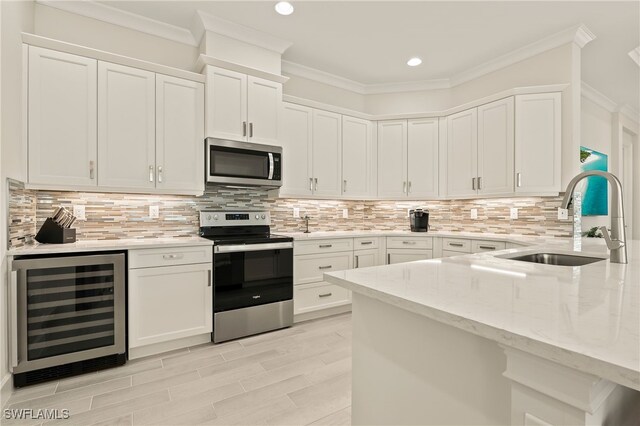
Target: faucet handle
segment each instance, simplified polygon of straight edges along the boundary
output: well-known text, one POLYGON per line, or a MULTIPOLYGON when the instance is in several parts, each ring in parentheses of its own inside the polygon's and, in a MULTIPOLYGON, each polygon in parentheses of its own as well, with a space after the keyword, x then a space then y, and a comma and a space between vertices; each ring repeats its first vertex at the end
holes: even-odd
POLYGON ((610 234, 606 226, 602 226, 599 228, 602 233, 607 245, 608 249, 611 250, 615 250, 620 248, 624 246, 624 243, 619 240, 615 239, 615 240, 611 239, 610 234))

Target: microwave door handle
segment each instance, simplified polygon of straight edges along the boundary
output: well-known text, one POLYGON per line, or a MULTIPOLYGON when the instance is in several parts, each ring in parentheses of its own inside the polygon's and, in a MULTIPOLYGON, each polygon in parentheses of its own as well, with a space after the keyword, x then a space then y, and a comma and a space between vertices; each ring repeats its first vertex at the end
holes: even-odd
POLYGON ((268 153, 269 163, 269 170, 268 179, 271 180, 273 179, 274 169, 274 160, 273 153, 268 153))

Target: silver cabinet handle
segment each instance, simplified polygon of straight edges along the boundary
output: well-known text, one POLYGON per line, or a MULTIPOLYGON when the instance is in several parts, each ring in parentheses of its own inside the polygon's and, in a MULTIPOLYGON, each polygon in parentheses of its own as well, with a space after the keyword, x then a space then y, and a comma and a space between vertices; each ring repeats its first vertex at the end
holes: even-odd
POLYGON ((209 269, 208 272, 208 287, 212 287, 212 270, 209 269))
POLYGON ((332 244, 321 244, 320 243, 319 248, 331 248, 332 246, 332 244))
POLYGON ((317 191, 318 189, 318 178, 314 178, 315 189, 313 190, 317 191))
POLYGON ((162 166, 158 166, 157 182, 160 183, 162 183, 163 179, 163 168, 162 166))
POLYGON ((521 173, 518 172, 517 175, 517 187, 521 187, 522 186, 521 173))
POLYGON ((410 181, 408 181, 408 187, 407 194, 410 194, 411 192, 412 182, 410 181))
POLYGON ((343 180, 343 192, 346 192, 347 184, 347 180, 343 180))
POLYGON ((408 245, 414 245, 417 243, 414 241, 403 241, 403 244, 408 245))
POLYGON ((177 259, 181 259, 185 256, 182 254, 167 254, 163 255, 163 257, 165 260, 177 259))
POLYGON ((403 181, 403 193, 407 193, 407 182, 405 181, 403 181))
POLYGON ((313 178, 309 178, 309 190, 312 191, 313 191, 313 178))
POLYGON ((243 135, 241 136, 246 137, 247 135, 247 123, 248 122, 244 121, 242 123, 243 131, 243 135))
POLYGON ((366 242, 362 242, 359 244, 364 245, 369 245, 373 244, 373 241, 364 241, 366 242))
POLYGON ((328 265, 324 266, 319 266, 318 269, 323 270, 327 269, 331 269, 332 267, 332 265, 328 265))
POLYGON ((95 169, 94 165, 94 161, 89 161, 89 169, 90 179, 94 179, 95 175, 94 174, 95 169))
POLYGON ((482 184, 481 177, 478 177, 478 189, 481 190, 482 188, 482 184))
POLYGON ((153 166, 149 166, 149 181, 152 182, 154 181, 154 168, 153 166))
POLYGON ((476 190, 476 179, 474 176, 472 179, 472 190, 476 190))
POLYGON ((330 293, 319 294, 318 297, 322 298, 331 296, 332 295, 331 291, 330 293))
POLYGON ((497 248, 494 246, 489 246, 479 245, 480 250, 481 249, 494 250, 497 248))
POLYGON ((253 137, 253 124, 251 121, 249 124, 249 136, 250 138, 253 137))
POLYGON ((448 242, 449 246, 458 247, 463 247, 463 244, 461 243, 449 243, 448 242))
POLYGON ((359 266, 359 256, 357 255, 353 256, 355 257, 355 268, 358 268, 359 266))

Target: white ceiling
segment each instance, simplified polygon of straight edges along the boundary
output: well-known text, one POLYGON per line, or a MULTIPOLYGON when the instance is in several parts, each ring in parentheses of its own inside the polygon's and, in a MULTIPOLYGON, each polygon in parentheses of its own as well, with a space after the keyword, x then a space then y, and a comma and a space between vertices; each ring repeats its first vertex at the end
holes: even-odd
POLYGON ((359 1, 292 1, 296 11, 288 17, 277 15, 273 8, 275 1, 102 1, 110 6, 187 29, 192 28, 196 9, 273 35, 294 43, 282 56, 285 60, 326 72, 364 84, 398 83, 447 78, 526 45, 580 24, 584 24, 598 37, 584 48, 582 54, 582 80, 617 103, 639 109, 640 69, 627 54, 640 44, 640 1, 503 2, 359 1), (412 56, 421 56, 424 65, 411 69, 405 62, 412 56))

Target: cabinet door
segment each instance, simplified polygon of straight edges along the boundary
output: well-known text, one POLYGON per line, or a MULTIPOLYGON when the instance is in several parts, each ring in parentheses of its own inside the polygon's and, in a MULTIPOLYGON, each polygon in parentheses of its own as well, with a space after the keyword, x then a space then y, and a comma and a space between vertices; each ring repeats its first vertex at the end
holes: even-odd
POLYGON ((369 121, 347 116, 342 116, 342 168, 343 182, 342 191, 344 196, 362 197, 372 195, 371 180, 373 147, 371 122, 369 121))
POLYGON ((283 116, 281 122, 280 139, 283 149, 283 185, 280 190, 280 195, 302 195, 306 196, 312 194, 312 126, 313 114, 311 108, 293 104, 285 103, 283 109, 283 116))
POLYGON ((478 179, 477 186, 479 195, 513 195, 514 189, 514 98, 510 97, 478 107, 478 179))
POLYGON ((98 63, 98 182, 100 186, 130 188, 155 188, 155 74, 144 70, 103 62, 98 63))
POLYGON ((439 170, 438 147, 439 141, 438 118, 431 119, 409 120, 408 125, 407 161, 408 177, 407 192, 409 197, 438 197, 438 176, 439 170))
POLYGON ((423 250, 401 249, 387 249, 387 264, 392 264, 408 262, 419 260, 431 259, 433 257, 432 250, 423 250))
POLYGON ((159 74, 156 77, 156 175, 157 181, 156 188, 165 190, 180 191, 204 191, 204 169, 193 165, 204 164, 204 84, 159 74))
POLYGON ((447 196, 471 196, 476 195, 477 161, 477 109, 473 108, 447 117, 447 196))
POLYGON ((378 123, 378 196, 383 197, 406 197, 407 183, 407 120, 397 120, 395 121, 383 121, 378 123))
POLYGON ((211 270, 211 263, 164 267, 136 269, 129 270, 129 315, 128 336, 130 348, 153 344, 211 332, 213 321, 211 270))
POLYGON ((94 187, 98 184, 95 174, 97 158, 97 60, 30 46, 29 50, 28 139, 29 164, 28 169, 30 183, 68 185, 94 187))
POLYGON ((379 265, 379 253, 378 249, 371 249, 367 250, 362 250, 354 251, 354 268, 361 268, 375 266, 379 265))
POLYGON ((248 108, 247 118, 248 122, 248 140, 252 142, 279 145, 278 134, 278 127, 279 117, 282 106, 282 84, 275 82, 251 76, 248 76, 247 84, 248 102, 247 104, 248 108))
POLYGON ((206 123, 206 136, 211 137, 243 141, 247 139, 248 128, 247 113, 247 75, 221 68, 207 66, 206 123))
POLYGON ((561 93, 547 93, 546 94, 516 95, 515 141, 515 153, 516 193, 558 193, 561 189, 561 93))
POLYGON ((318 110, 313 110, 313 127, 312 131, 313 137, 313 186, 315 195, 328 196, 339 196, 341 192, 342 181, 341 174, 341 115, 329 112, 318 110))

